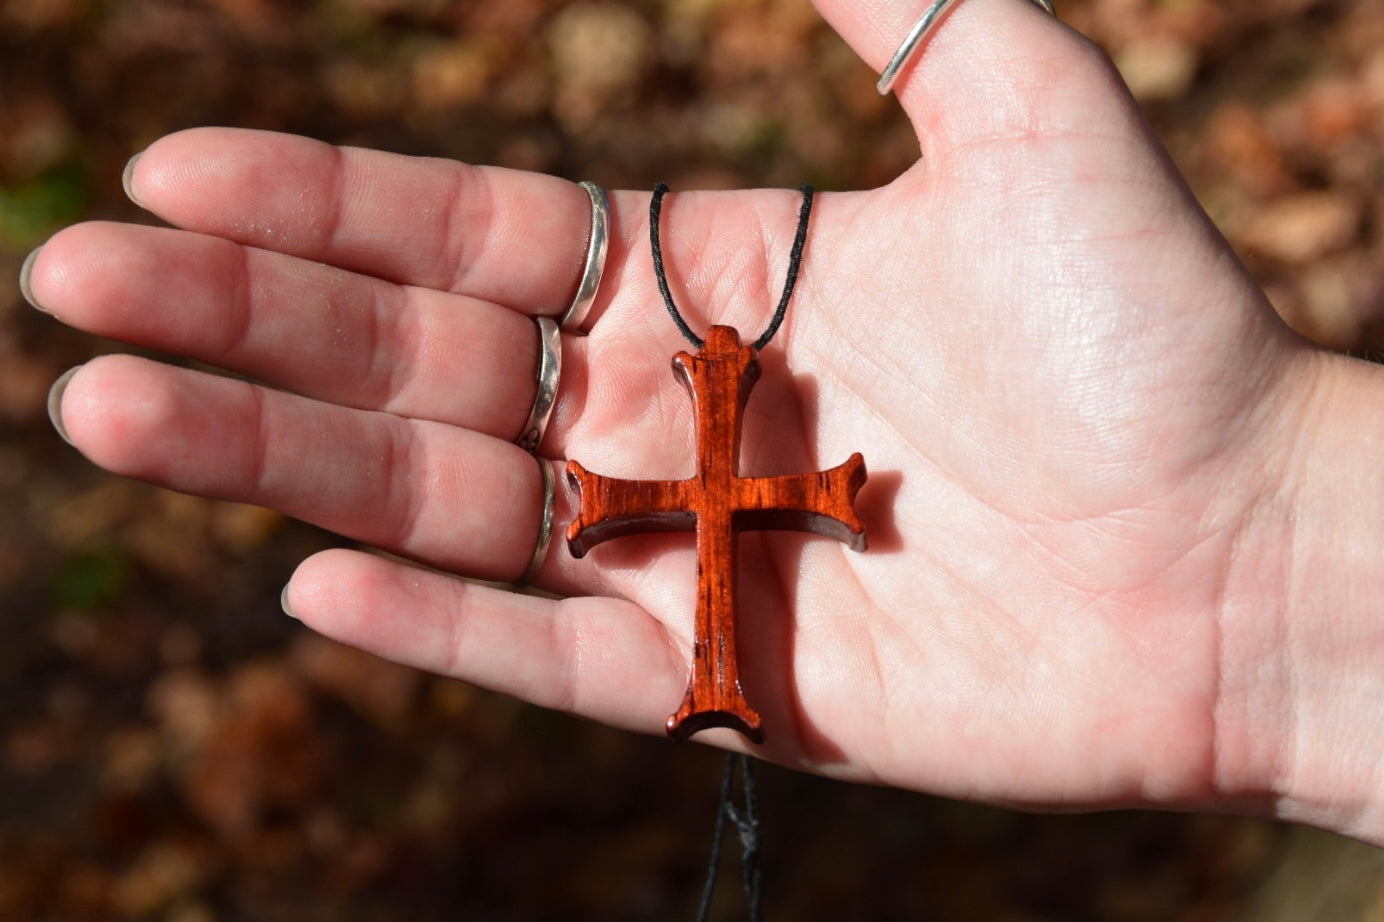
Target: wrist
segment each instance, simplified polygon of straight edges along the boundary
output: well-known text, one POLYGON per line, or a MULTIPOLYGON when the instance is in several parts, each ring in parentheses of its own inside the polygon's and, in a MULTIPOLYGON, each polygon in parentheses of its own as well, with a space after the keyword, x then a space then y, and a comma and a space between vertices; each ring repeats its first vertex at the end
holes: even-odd
POLYGON ((1303 352, 1300 356, 1299 397, 1280 421, 1280 459, 1266 470, 1275 487, 1264 492, 1247 526, 1223 613, 1221 662, 1222 688, 1217 701, 1217 789, 1277 816, 1384 845, 1384 368, 1333 355, 1303 352))

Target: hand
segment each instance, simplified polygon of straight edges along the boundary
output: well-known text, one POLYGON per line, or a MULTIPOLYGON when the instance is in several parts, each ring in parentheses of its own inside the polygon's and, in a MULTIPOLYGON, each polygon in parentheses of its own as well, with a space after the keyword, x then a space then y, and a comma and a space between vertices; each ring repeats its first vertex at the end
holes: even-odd
MULTIPOLYGON (((1150 805, 1272 811, 1384 841, 1384 816, 1369 774, 1379 750, 1348 729, 1380 724, 1379 635, 1366 618, 1380 584, 1378 544, 1333 557, 1331 534, 1379 535, 1384 491, 1368 460, 1380 450, 1378 369, 1319 353, 1289 334, 1185 189, 1102 54, 1025 2, 973 0, 959 5, 897 89, 921 136, 922 160, 885 189, 819 195, 798 290, 749 403, 741 470, 750 475, 820 469, 862 450, 872 473, 858 503, 875 547, 859 556, 826 539, 753 533, 741 537, 741 676, 769 731, 763 756, 809 770, 952 795, 1048 807, 1150 805), (1345 497, 1323 485, 1348 470, 1359 489, 1345 497)), ((537 336, 529 316, 565 308, 582 267, 590 204, 577 186, 551 177, 335 148, 289 136, 201 129, 157 141, 131 169, 131 196, 177 229, 89 223, 59 233, 30 265, 29 294, 61 320, 86 330, 225 367, 262 385, 115 355, 88 363, 60 389, 60 420, 73 444, 102 467, 181 490, 263 504, 439 569, 495 581, 517 578, 532 555, 542 506, 539 467, 512 443, 533 399, 537 336)), ((627 728, 659 733, 688 681, 695 565, 689 539, 624 539, 573 561, 557 538, 535 582, 565 598, 540 599, 341 549, 308 559, 286 589, 286 607, 313 628, 381 655, 627 728)), ((686 477, 693 448, 690 402, 668 369, 682 343, 660 303, 648 257, 647 192, 614 193, 611 251, 589 338, 564 335, 561 392, 540 456, 627 478, 686 477)), ((722 322, 757 336, 777 301, 798 201, 796 192, 674 193, 665 204, 663 238, 673 292, 695 329, 722 322)), ((917 10, 863 10, 824 0, 818 6, 872 66, 881 67, 917 10)), ((555 522, 571 521, 574 497, 562 493, 555 522)), ((736 748, 741 738, 719 731, 706 738, 736 748)))

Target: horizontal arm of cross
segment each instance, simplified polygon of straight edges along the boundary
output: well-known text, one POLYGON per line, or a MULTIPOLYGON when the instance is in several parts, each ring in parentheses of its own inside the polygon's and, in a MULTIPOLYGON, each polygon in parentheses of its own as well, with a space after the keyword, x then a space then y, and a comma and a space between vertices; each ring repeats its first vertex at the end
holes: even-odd
POLYGON ((788 530, 806 532, 839 540, 857 551, 864 551, 866 544, 865 528, 853 509, 854 498, 867 477, 862 455, 855 453, 843 464, 822 472, 774 477, 742 478, 736 480, 735 515, 739 530, 788 530))
POLYGON ((593 547, 605 541, 626 535, 659 532, 693 531, 696 527, 696 516, 689 501, 687 481, 646 481, 615 478, 591 472, 575 461, 568 461, 567 472, 569 481, 582 498, 579 513, 567 530, 567 543, 574 558, 581 558, 593 547))

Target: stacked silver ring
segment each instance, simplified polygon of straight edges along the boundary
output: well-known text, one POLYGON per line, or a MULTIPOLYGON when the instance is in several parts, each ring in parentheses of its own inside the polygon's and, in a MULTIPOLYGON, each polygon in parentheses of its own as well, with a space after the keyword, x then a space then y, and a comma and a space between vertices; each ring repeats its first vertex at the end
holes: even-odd
POLYGON ((530 453, 536 453, 553 410, 561 371, 561 337, 559 324, 550 317, 540 316, 533 318, 539 333, 540 353, 536 375, 537 391, 529 416, 515 443, 530 453))
POLYGON ((610 208, 607 195, 600 186, 589 181, 584 181, 579 184, 587 193, 590 198, 592 207, 592 220, 583 272, 574 300, 561 317, 559 324, 563 329, 578 333, 594 302, 602 277, 608 248, 610 208))
MULTIPOLYGON (((936 27, 944 15, 958 0, 935 0, 915 23, 883 71, 877 85, 877 90, 880 95, 888 95, 901 70, 936 27)), ((1051 15, 1057 15, 1050 0, 1031 0, 1051 15)))
POLYGON ((555 402, 561 370, 561 334, 563 330, 578 333, 594 302, 603 274, 609 243, 609 202, 604 190, 593 182, 583 181, 580 185, 590 198, 592 213, 591 226, 582 276, 574 299, 558 321, 542 315, 534 318, 539 333, 540 359, 537 371, 537 388, 530 414, 514 442, 533 454, 541 442, 555 402))
POLYGON ((603 274, 609 245, 610 209, 607 195, 599 185, 588 181, 579 183, 590 199, 592 216, 583 270, 574 299, 558 321, 544 315, 533 318, 539 334, 539 360, 536 374, 537 390, 530 413, 515 443, 535 456, 541 469, 544 495, 538 538, 530 563, 514 585, 526 585, 540 570, 550 545, 555 508, 555 480, 549 463, 537 454, 554 407, 561 373, 561 332, 566 331, 579 334, 595 300, 603 274))
POLYGON ((549 462, 541 458, 536 458, 541 471, 544 497, 542 514, 537 542, 531 560, 521 576, 514 582, 514 586, 521 587, 530 583, 540 570, 545 560, 551 539, 555 504, 555 479, 549 462))

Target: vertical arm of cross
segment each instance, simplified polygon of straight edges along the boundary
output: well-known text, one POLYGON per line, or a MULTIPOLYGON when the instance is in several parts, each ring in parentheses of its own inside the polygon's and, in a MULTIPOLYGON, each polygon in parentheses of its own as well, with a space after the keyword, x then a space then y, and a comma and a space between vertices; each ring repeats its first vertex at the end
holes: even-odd
POLYGON ((698 597, 694 623, 693 661, 688 688, 679 709, 667 720, 667 733, 679 740, 708 727, 731 727, 757 743, 763 740, 762 719, 745 698, 739 675, 738 628, 735 610, 737 576, 736 523, 736 482, 743 407, 760 372, 754 349, 742 346, 734 329, 717 325, 711 328, 698 356, 678 353, 673 364, 692 396, 696 415, 698 470, 691 482, 697 484, 692 498, 697 510, 698 597))

